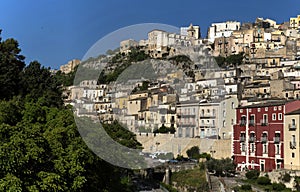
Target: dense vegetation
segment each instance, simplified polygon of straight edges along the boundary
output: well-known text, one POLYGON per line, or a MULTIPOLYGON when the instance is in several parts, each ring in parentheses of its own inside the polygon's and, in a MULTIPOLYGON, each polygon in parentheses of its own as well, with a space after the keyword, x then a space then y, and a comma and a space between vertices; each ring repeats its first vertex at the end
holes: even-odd
MULTIPOLYGON (((70 81, 59 76, 53 76, 50 72, 48 68, 43 67, 36 60, 26 66, 17 41, 13 39, 4 40, 0 39, 0 129, 0 191, 16 192, 21 191, 117 191, 132 191, 132 187, 128 178, 130 171, 125 169, 115 167, 105 162, 95 155, 85 144, 79 134, 76 126, 71 108, 64 106, 61 96, 62 92, 61 90, 62 84, 69 85, 70 81)), ((105 125, 106 131, 114 138, 124 145, 133 148, 139 148, 140 144, 135 139, 134 135, 121 127, 116 121, 111 125, 105 125)))
POLYGON ((174 126, 168 127, 166 127, 163 123, 162 126, 159 128, 153 131, 153 133, 167 133, 174 134, 176 131, 174 126))
MULTIPOLYGON (((256 170, 248 170, 246 174, 246 180, 243 180, 243 182, 248 183, 238 187, 239 186, 234 187, 235 190, 240 192, 247 191, 252 191, 252 190, 251 186, 255 186, 257 188, 262 189, 265 191, 285 191, 287 192, 292 190, 287 188, 286 187, 282 182, 276 183, 277 182, 271 183, 271 179, 269 178, 268 174, 263 175, 265 176, 260 176, 260 171, 256 170)), ((285 182, 283 178, 284 177, 280 178, 285 182)))
POLYGON ((222 159, 217 159, 211 158, 206 162, 206 166, 209 172, 213 172, 215 176, 230 176, 235 173, 235 169, 236 167, 235 165, 230 158, 222 159))
POLYGON ((174 172, 171 177, 172 184, 176 186, 176 188, 185 188, 189 191, 195 191, 204 192, 209 191, 209 187, 207 182, 206 180, 205 171, 199 168, 197 168, 190 170, 186 170, 178 172, 174 172))
POLYGON ((144 61, 145 60, 149 58, 149 55, 147 54, 143 51, 138 48, 131 48, 130 52, 127 53, 129 54, 121 53, 120 52, 114 55, 110 60, 108 64, 108 67, 113 66, 115 66, 113 70, 102 70, 99 76, 98 81, 99 84, 106 84, 117 80, 120 74, 134 62, 144 61))
POLYGON ((217 63, 219 67, 224 68, 230 65, 241 65, 243 62, 244 58, 244 54, 242 51, 241 53, 233 55, 227 56, 229 57, 225 57, 219 56, 215 57, 216 63, 217 63))

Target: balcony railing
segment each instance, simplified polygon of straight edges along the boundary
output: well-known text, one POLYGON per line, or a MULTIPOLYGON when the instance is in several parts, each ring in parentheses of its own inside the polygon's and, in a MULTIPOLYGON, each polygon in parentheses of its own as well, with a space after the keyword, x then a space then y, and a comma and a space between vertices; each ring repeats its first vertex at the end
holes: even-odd
POLYGON ((195 114, 181 114, 181 116, 182 118, 195 117, 195 114))
POLYGON ((290 148, 292 149, 296 149, 296 142, 292 141, 290 143, 290 148))
POLYGON ((268 140, 268 138, 266 137, 261 137, 261 141, 262 143, 266 143, 268 140))
POLYGON ((262 121, 261 126, 267 126, 268 124, 268 122, 263 122, 262 121))
POLYGON ((296 124, 289 124, 289 130, 296 130, 296 124))
POLYGON ((250 126, 254 126, 255 124, 255 122, 250 120, 249 125, 250 126))
POLYGON ((240 142, 245 142, 245 137, 241 137, 239 138, 240 142))
POLYGON ((275 143, 280 143, 280 137, 275 137, 273 138, 274 142, 275 143))
POLYGON ((241 120, 243 121, 240 122, 240 126, 246 126, 246 121, 241 120))
POLYGON ((209 124, 200 124, 200 128, 215 128, 216 126, 217 125, 209 124))
POLYGON ((252 136, 252 138, 250 135, 249 140, 249 142, 255 142, 256 138, 252 136))
POLYGON ((200 114, 200 117, 205 118, 215 118, 216 116, 216 114, 212 113, 207 113, 203 114, 200 114))

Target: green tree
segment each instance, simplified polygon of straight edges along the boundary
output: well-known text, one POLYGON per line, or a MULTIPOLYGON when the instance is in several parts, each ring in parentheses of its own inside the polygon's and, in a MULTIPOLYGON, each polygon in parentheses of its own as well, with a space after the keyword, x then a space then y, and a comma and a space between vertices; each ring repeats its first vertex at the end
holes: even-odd
POLYGON ((226 57, 219 56, 215 57, 215 60, 219 67, 224 67, 225 65, 225 58, 226 57))
POLYGON ((200 157, 200 150, 198 146, 195 146, 191 147, 191 148, 186 151, 188 152, 186 152, 189 158, 195 159, 199 159, 200 157))
MULTIPOLYGON (((24 67, 25 67, 24 56, 20 54, 21 50, 17 41, 13 39, 7 39, 3 41, 1 37, 0 35, 0 93, 1 91, 0 98, 1 99, 9 99, 13 97, 15 95, 19 94, 21 86, 19 83, 21 79, 21 74, 24 67)), ((1 31, 0 29, 0 34, 1 36, 1 31)))
POLYGON ((271 184, 271 180, 269 178, 265 176, 262 176, 257 178, 257 183, 261 185, 267 185, 271 184))
POLYGON ((225 60, 228 64, 238 65, 242 64, 244 57, 244 52, 241 52, 241 53, 228 56, 225 60))
POLYGON ((260 171, 258 170, 249 170, 246 174, 247 179, 256 180, 259 176, 260 175, 260 171))
MULTIPOLYGON (((39 102, 24 103, 22 114, 22 120, 15 125, 0 124, 0 137, 1 141, 0 146, 0 178, 0 191, 101 191, 105 190, 112 191, 131 191, 130 184, 123 179, 128 170, 114 167, 100 159, 89 150, 78 133, 72 113, 69 109, 65 109, 51 108, 44 106, 39 102)), ((110 129, 108 133, 120 143, 133 148, 139 148, 140 144, 135 139, 132 133, 124 129, 115 121, 112 126, 105 125, 107 130, 110 129)))
POLYGON ((215 175, 220 176, 224 176, 229 173, 234 173, 235 171, 235 166, 231 159, 230 158, 222 159, 224 158, 220 159, 221 160, 211 158, 210 160, 206 161, 206 165, 207 169, 211 172, 215 172, 215 175))
POLYGON ((45 105, 50 106, 58 106, 56 107, 62 106, 63 102, 61 96, 62 98, 62 92, 60 88, 60 84, 55 77, 52 76, 49 69, 42 67, 40 63, 36 61, 33 61, 25 68, 22 77, 23 94, 24 98, 27 94, 30 99, 36 101, 42 97, 43 98, 43 102, 45 102, 45 105))

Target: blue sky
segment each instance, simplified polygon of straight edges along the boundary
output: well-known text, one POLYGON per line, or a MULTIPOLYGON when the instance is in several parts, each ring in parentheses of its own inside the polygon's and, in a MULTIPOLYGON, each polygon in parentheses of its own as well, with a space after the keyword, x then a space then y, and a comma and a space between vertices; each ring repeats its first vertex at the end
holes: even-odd
POLYGON ((146 23, 159 23, 177 26, 187 26, 191 23, 196 25, 200 25, 203 36, 206 36, 208 26, 213 22, 220 22, 228 20, 235 20, 243 22, 250 21, 254 21, 256 17, 261 17, 274 19, 279 23, 286 21, 300 13, 300 0, 226 0, 212 0, 208 1, 194 0, 177 1, 161 0, 85 0, 87 1, 79 0, 28 0, 24 1, 14 0, 5 0, 1 2, 0 11, 0 28, 4 39, 12 37, 18 40, 23 54, 26 58, 27 63, 33 60, 38 60, 42 65, 53 68, 59 68, 59 66, 74 58, 81 59, 89 49, 100 39, 106 35, 120 28, 135 24, 146 23))

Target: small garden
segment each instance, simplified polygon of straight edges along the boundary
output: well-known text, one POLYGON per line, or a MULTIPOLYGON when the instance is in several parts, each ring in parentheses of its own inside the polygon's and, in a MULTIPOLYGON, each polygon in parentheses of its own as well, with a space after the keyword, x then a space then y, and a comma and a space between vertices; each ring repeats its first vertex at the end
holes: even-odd
POLYGON ((206 181, 205 170, 200 168, 196 168, 196 169, 182 171, 173 173, 171 177, 172 184, 176 186, 176 188, 186 188, 188 192, 189 191, 205 191, 205 192, 209 190, 208 185, 208 184, 206 181))
POLYGON ((283 183, 280 182, 280 183, 273 182, 275 183, 271 183, 271 179, 268 176, 268 174, 263 175, 265 176, 260 176, 260 171, 256 170, 249 170, 246 174, 246 179, 242 180, 242 181, 244 184, 243 185, 234 187, 233 190, 237 192, 249 192, 254 190, 254 188, 257 188, 262 189, 265 191, 273 192, 274 191, 289 192, 292 190, 287 188, 286 187, 283 183))

